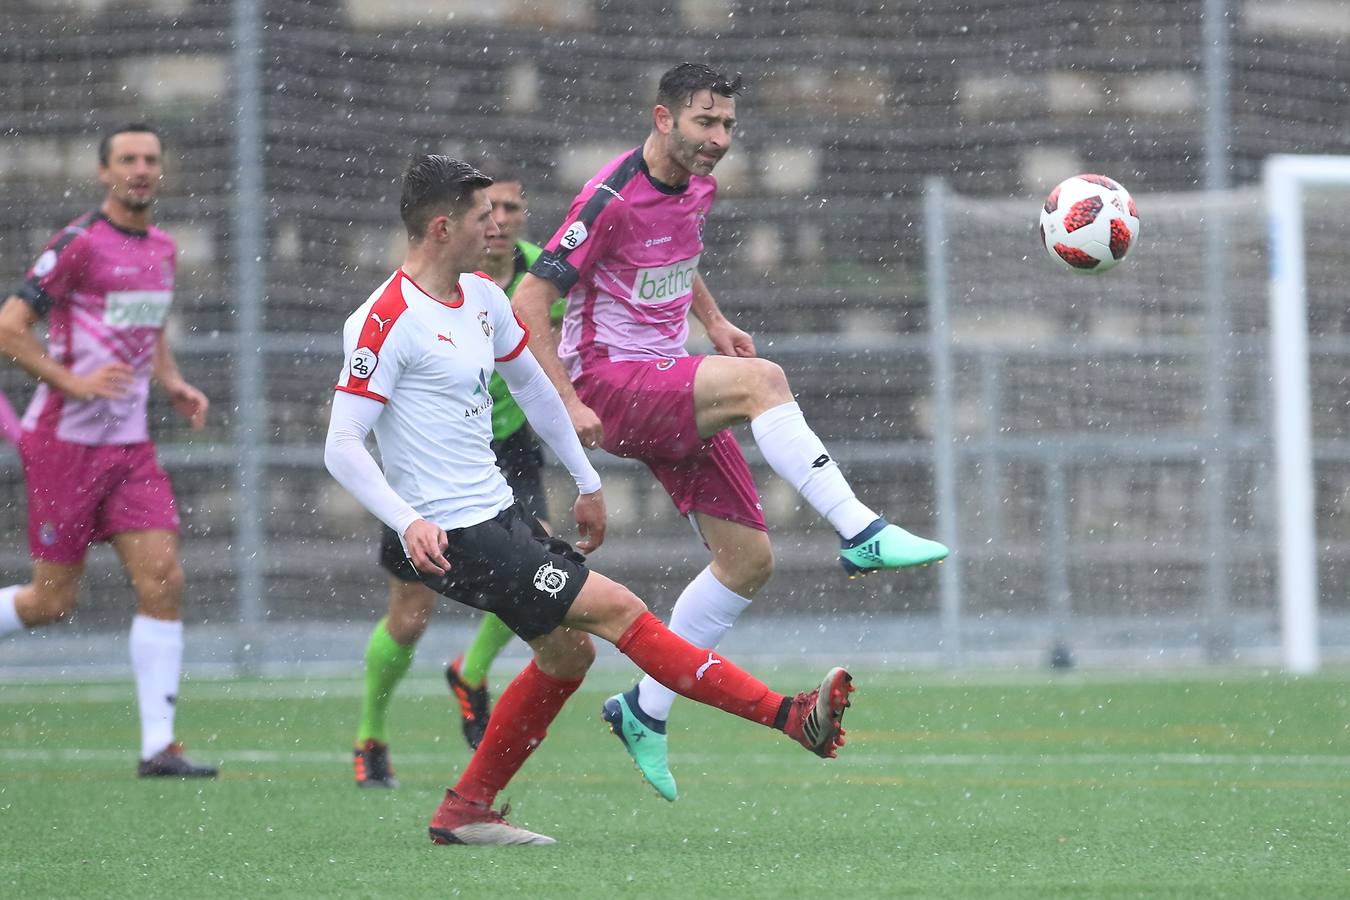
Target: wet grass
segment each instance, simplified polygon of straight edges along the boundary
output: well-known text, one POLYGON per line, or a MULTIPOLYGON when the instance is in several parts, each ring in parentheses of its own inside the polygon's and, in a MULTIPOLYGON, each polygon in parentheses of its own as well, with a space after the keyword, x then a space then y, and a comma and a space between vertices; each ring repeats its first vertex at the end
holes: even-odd
MULTIPOLYGON (((222 779, 212 783, 139 781, 132 776, 136 730, 130 685, 0 685, 0 888, 7 896, 197 897, 201 896, 738 897, 1350 897, 1350 674, 1296 680, 1253 673, 1150 675, 912 675, 858 672, 857 706, 849 713, 849 744, 839 761, 817 761, 778 734, 684 703, 672 725, 672 758, 682 799, 667 805, 644 786, 595 714, 604 695, 627 682, 615 673, 598 673, 565 710, 545 744, 508 791, 514 822, 558 838, 556 847, 476 849, 431 846, 426 821, 467 755, 438 682, 410 681, 393 708, 390 731, 402 789, 390 793, 354 789, 347 754, 356 715, 355 682, 201 682, 185 685, 178 727, 193 757, 222 760, 222 779)), ((773 672, 768 679, 781 688, 809 682, 816 673, 773 672)))

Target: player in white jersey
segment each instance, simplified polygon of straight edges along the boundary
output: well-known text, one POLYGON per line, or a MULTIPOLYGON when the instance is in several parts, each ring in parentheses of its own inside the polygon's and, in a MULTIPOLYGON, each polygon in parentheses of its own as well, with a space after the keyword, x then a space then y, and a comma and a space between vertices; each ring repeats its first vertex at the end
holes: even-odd
POLYGON ((578 440, 561 399, 527 347, 528 331, 514 318, 508 298, 487 275, 464 273, 481 259, 487 239, 496 231, 485 189, 492 181, 464 163, 430 154, 416 159, 405 174, 401 210, 410 239, 404 263, 348 320, 344 329, 345 361, 333 403, 324 461, 336 479, 400 537, 423 582, 445 596, 495 614, 531 647, 535 657, 499 697, 481 742, 454 789, 447 791, 430 824, 431 839, 442 844, 553 844, 551 839, 511 825, 490 805, 538 745, 566 699, 576 690, 595 656, 590 634, 609 640, 644 671, 685 696, 785 733, 820 757, 833 757, 843 742, 842 716, 852 687, 848 672, 834 667, 815 690, 787 698, 713 652, 699 648, 671 633, 628 589, 587 568, 584 558, 561 539, 551 537, 516 503, 491 451, 489 378, 496 368, 537 434, 552 448, 577 484, 579 495, 573 508, 585 552, 595 550, 603 541, 606 516, 599 480, 578 440), (364 445, 372 429, 381 448, 383 472, 364 445))

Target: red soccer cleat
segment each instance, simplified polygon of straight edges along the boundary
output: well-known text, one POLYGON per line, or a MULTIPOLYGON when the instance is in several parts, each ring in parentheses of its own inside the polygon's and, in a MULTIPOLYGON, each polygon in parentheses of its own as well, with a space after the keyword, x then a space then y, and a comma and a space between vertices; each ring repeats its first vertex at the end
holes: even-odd
POLYGON ((809 693, 799 693, 792 699, 784 729, 785 733, 822 758, 835 758, 837 748, 843 746, 845 732, 842 726, 843 711, 850 706, 849 695, 855 690, 850 674, 842 668, 836 667, 828 672, 818 688, 809 693))
POLYGON ((545 845, 557 843, 554 839, 511 825, 504 817, 510 806, 504 806, 500 812, 465 799, 452 790, 448 790, 431 821, 428 832, 435 844, 486 845, 545 845))

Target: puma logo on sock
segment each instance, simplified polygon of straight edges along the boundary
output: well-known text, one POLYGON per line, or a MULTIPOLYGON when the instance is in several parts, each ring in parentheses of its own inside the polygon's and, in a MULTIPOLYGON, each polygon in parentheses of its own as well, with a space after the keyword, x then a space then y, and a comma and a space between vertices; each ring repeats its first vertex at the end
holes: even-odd
POLYGON ((714 665, 721 664, 721 660, 715 658, 713 654, 709 653, 707 662, 706 662, 699 667, 696 672, 696 680, 701 680, 708 669, 714 665))

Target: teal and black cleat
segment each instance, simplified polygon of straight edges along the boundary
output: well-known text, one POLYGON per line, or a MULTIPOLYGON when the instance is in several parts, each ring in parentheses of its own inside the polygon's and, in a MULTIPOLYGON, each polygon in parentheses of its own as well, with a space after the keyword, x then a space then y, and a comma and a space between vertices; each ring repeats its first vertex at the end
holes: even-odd
POLYGON ((940 561, 948 555, 949 549, 941 543, 916 536, 882 518, 878 518, 854 539, 843 541, 840 553, 841 564, 851 579, 880 570, 926 566, 940 561))
POLYGON ((677 788, 675 780, 669 769, 667 751, 668 746, 665 723, 652 718, 641 711, 637 701, 637 686, 628 692, 611 697, 603 703, 602 716, 634 760, 639 771, 647 782, 667 801, 677 800, 677 788))

